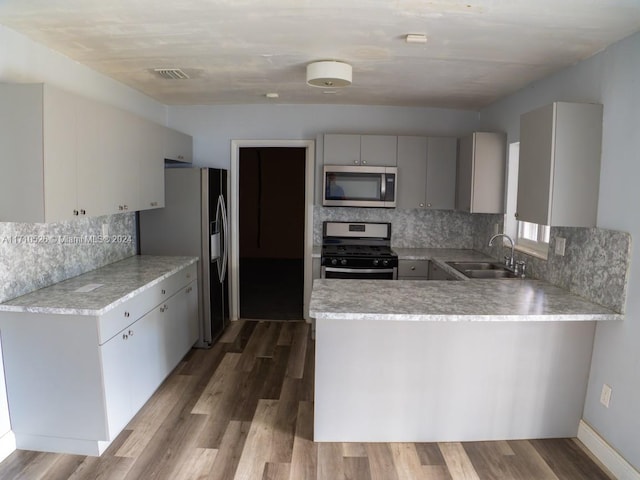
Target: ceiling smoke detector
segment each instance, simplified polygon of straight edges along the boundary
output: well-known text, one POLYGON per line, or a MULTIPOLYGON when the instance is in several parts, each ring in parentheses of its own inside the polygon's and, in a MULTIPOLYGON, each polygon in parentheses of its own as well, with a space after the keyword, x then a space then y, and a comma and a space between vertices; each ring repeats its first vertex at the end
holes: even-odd
POLYGON ((311 86, 325 88, 332 88, 345 87, 351 85, 352 81, 352 66, 346 63, 335 61, 321 61, 311 63, 307 65, 307 84, 311 86))
POLYGON ((178 68, 157 68, 153 71, 163 79, 178 80, 189 79, 190 77, 184 72, 178 68))

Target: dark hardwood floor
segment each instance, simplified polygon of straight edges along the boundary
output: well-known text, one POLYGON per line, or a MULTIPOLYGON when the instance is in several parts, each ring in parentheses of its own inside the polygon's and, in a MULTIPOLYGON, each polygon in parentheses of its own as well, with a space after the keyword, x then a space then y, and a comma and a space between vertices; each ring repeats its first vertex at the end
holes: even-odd
POLYGON ((314 344, 310 337, 310 326, 302 322, 271 322, 239 321, 232 324, 212 350, 192 350, 105 453, 100 457, 95 457, 16 451, 0 464, 0 479, 57 480, 78 479, 163 479, 180 480, 203 479, 234 480, 324 479, 401 480, 412 479, 445 480, 603 480, 611 479, 585 452, 577 440, 568 439, 454 443, 313 443, 313 400, 314 344))

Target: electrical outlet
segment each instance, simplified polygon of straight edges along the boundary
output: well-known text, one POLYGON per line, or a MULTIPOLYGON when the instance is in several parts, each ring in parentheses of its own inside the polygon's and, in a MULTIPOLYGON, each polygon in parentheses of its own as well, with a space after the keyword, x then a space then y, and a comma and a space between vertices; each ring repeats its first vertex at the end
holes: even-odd
POLYGON ((555 254, 561 256, 565 256, 566 239, 562 237, 556 237, 555 242, 555 254))
POLYGON ((105 223, 103 224, 102 225, 102 237, 104 238, 109 236, 109 224, 105 223))
POLYGON ((609 385, 605 384, 603 384, 602 390, 601 392, 600 403, 606 407, 607 408, 609 408, 610 401, 611 399, 612 389, 609 385))

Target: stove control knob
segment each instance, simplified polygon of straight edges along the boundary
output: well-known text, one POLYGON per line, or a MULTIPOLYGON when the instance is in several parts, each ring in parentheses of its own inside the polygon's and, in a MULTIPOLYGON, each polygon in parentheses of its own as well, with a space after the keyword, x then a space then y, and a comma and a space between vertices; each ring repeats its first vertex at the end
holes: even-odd
POLYGON ((337 265, 337 259, 333 258, 335 259, 331 259, 331 264, 333 265, 337 265))
POLYGON ((379 264, 379 260, 378 259, 374 259, 373 261, 373 265, 376 266, 379 264))
POLYGON ((341 265, 343 265, 343 266, 347 264, 347 260, 345 259, 341 259, 341 265))
POLYGON ((388 266, 389 262, 388 260, 383 260, 382 262, 383 266, 388 266))

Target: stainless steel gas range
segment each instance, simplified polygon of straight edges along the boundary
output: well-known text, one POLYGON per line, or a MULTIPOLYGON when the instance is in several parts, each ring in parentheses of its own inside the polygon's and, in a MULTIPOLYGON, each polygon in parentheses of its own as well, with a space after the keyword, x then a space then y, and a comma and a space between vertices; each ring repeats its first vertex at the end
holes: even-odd
POLYGON ((355 222, 333 222, 325 221, 323 225, 323 242, 321 256, 321 278, 366 279, 386 279, 393 280, 397 279, 398 257, 390 247, 391 233, 391 223, 355 222))

